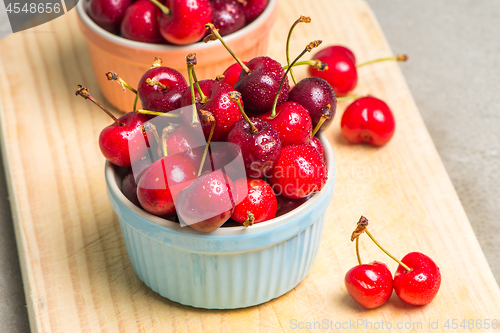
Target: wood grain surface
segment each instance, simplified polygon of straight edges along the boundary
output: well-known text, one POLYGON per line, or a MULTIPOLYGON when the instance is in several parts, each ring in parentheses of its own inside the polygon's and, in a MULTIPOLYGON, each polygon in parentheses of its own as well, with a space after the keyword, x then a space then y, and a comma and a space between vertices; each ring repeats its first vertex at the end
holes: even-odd
MULTIPOLYGON (((97 140, 100 130, 111 122, 108 117, 89 103, 73 95, 78 83, 87 86, 96 98, 100 97, 84 40, 75 24, 76 14, 74 10, 63 17, 31 30, 12 35, 0 42, 0 94, 1 140, 32 332, 290 332, 346 331, 377 331, 376 327, 392 325, 391 332, 407 331, 454 331, 443 326, 447 321, 483 323, 500 319, 500 292, 452 185, 438 155, 396 63, 380 63, 360 68, 357 94, 371 94, 386 101, 394 112, 397 124, 396 135, 387 146, 380 148, 349 144, 340 136, 339 121, 346 102, 340 103, 336 119, 326 133, 336 155, 338 171, 335 194, 328 210, 322 242, 316 261, 309 274, 296 288, 279 298, 262 305, 238 310, 204 310, 179 305, 157 295, 144 285, 135 274, 128 258, 117 219, 107 200, 103 171, 104 161, 98 148, 97 140), (411 251, 421 251, 432 257, 441 268, 443 280, 438 296, 429 306, 415 307, 404 304, 394 295, 384 307, 368 311, 357 305, 347 294, 343 282, 345 272, 356 264, 355 249, 349 238, 361 213, 369 218, 371 232, 399 258, 411 251), (429 323, 437 321, 438 329, 429 329, 429 323)), ((298 54, 309 41, 322 38, 324 45, 343 44, 353 49, 359 62, 393 54, 366 2, 358 0, 319 0, 312 2, 280 1, 280 15, 271 36, 269 56, 285 63, 285 40, 289 25, 302 14, 312 17, 312 24, 298 26, 293 37, 291 54, 298 54)), ((364 237, 361 242, 362 259, 366 262, 377 259, 387 262, 392 272, 397 266, 364 237)), ((298 77, 305 77, 303 68, 296 71, 298 77)))

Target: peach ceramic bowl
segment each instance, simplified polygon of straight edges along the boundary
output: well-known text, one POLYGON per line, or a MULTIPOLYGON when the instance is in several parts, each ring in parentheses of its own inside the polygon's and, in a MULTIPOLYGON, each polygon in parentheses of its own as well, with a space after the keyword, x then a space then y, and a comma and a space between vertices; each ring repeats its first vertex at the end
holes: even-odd
MULTIPOLYGON (((124 92, 119 85, 108 81, 105 73, 109 71, 115 72, 132 87, 136 87, 141 77, 151 66, 155 57, 162 58, 164 66, 171 67, 179 71, 187 77, 186 63, 185 56, 189 53, 196 53, 198 62, 196 66, 196 72, 199 79, 214 78, 235 62, 231 55, 226 51, 220 42, 214 41, 206 43, 200 42, 190 45, 182 46, 151 44, 129 40, 111 33, 98 26, 88 15, 86 10, 88 1, 82 0, 77 3, 78 25, 86 40, 94 72, 99 86, 105 98, 114 106, 124 112, 132 111, 135 95, 129 92, 124 92)), ((225 42, 241 59, 247 61, 254 57, 266 54, 270 30, 276 20, 278 12, 277 0, 269 0, 269 4, 263 13, 254 21, 242 29, 224 37, 225 42)))

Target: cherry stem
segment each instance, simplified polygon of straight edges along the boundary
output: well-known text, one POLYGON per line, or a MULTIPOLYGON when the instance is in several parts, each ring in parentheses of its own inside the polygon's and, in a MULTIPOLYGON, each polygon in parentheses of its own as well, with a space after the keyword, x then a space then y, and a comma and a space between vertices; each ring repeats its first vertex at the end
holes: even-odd
POLYGON ((375 239, 367 229, 363 230, 377 246, 385 253, 391 258, 397 262, 400 265, 405 268, 406 271, 411 271, 411 268, 410 268, 405 264, 396 258, 381 246, 375 239))
POLYGON ((149 0, 152 2, 162 11, 162 13, 166 15, 170 15, 170 9, 161 3, 157 0, 149 0))
POLYGON ((245 112, 241 103, 241 93, 237 92, 238 91, 234 91, 230 93, 230 100, 236 102, 244 119, 245 119, 250 126, 250 131, 251 133, 255 133, 259 131, 258 130, 253 124, 248 116, 245 112))
POLYGON ((168 87, 162 83, 158 81, 158 80, 156 76, 152 78, 147 78, 146 80, 146 84, 151 87, 155 86, 159 86, 162 90, 164 92, 168 90, 168 87))
POLYGON ((212 122, 212 126, 209 135, 202 158, 200 166, 198 171, 198 175, 197 176, 199 177, 202 171, 208 152, 211 140, 212 139, 216 123, 215 120, 214 116, 209 111, 201 110, 199 111, 207 122, 212 122))
POLYGON ((279 86, 278 91, 274 100, 273 106, 272 108, 271 115, 268 117, 273 120, 276 116, 276 109, 280 93, 286 78, 291 69, 298 60, 306 53, 312 51, 312 49, 318 47, 322 42, 321 40, 317 40, 308 44, 304 50, 297 56, 291 64, 289 64, 287 69, 284 74, 279 86))
MULTIPOLYGON (((301 14, 300 18, 295 21, 291 27, 288 34, 286 44, 286 53, 287 65, 290 66, 289 47, 289 45, 292 33, 294 29, 298 24, 302 22, 306 23, 310 23, 311 21, 310 17, 302 16, 301 14)), ((293 71, 289 71, 294 84, 298 84, 294 76, 293 71)))
MULTIPOLYGON (((158 145, 157 150, 158 156, 167 156, 162 154, 162 141, 160 141, 160 137, 159 136, 155 125, 149 122, 145 122, 147 123, 144 123, 143 127, 145 131, 153 133, 153 135, 158 145)), ((166 152, 166 147, 165 150, 166 152)))
POLYGON ((128 84, 115 73, 113 72, 107 72, 105 75, 109 81, 116 81, 122 88, 125 92, 125 88, 126 88, 135 94, 137 94, 137 90, 132 87, 128 84))
POLYGON ((160 58, 155 57, 155 58, 151 67, 151 69, 161 67, 162 63, 162 59, 160 58))
POLYGON ((125 126, 125 124, 120 121, 109 111, 92 97, 89 92, 88 89, 78 84, 78 88, 74 95, 80 96, 84 98, 89 100, 102 109, 108 116, 112 118, 115 123, 120 126, 125 126))
POLYGON ((255 222, 255 218, 253 213, 249 211, 247 211, 247 219, 243 222, 243 226, 247 227, 252 226, 255 222))
POLYGON ((198 117, 197 114, 196 101, 193 82, 192 71, 190 67, 188 65, 188 74, 190 86, 191 93, 192 99, 192 118, 191 125, 192 127, 196 127, 199 123, 198 117))
POLYGON ((359 237, 356 237, 356 241, 355 245, 356 249, 356 254, 359 265, 362 265, 362 262, 360 257, 359 248, 359 237))
POLYGON ((206 44, 208 41, 215 40, 219 40, 226 49, 241 67, 247 74, 250 73, 250 69, 243 63, 227 45, 218 31, 212 23, 205 24, 205 28, 211 30, 211 34, 207 35, 203 40, 206 44))
MULTIPOLYGON (((328 69, 328 64, 319 60, 304 60, 306 61, 301 61, 294 64, 293 67, 295 67, 303 65, 309 65, 316 69, 321 70, 319 71, 324 71, 328 69)), ((283 66, 284 71, 285 70, 288 69, 288 65, 283 66)))
POLYGON ((331 107, 329 103, 322 112, 322 114, 316 126, 313 131, 312 136, 315 136, 325 121, 329 120, 330 119, 332 115, 331 112, 331 107))
POLYGON ((408 60, 408 56, 403 54, 398 54, 397 56, 393 57, 389 57, 376 59, 365 62, 355 66, 357 68, 370 64, 378 62, 387 61, 401 61, 403 62, 408 60))
POLYGON ((188 71, 191 71, 192 78, 194 82, 196 88, 200 96, 200 103, 202 104, 206 103, 207 99, 206 95, 202 91, 197 78, 196 75, 194 67, 197 63, 196 53, 191 53, 186 56, 187 65, 188 67, 188 71))
POLYGON ((136 112, 137 108, 138 95, 136 94, 134 101, 133 108, 133 112, 136 112))
POLYGON ((180 114, 167 113, 154 111, 140 109, 135 111, 135 112, 139 114, 150 115, 154 116, 167 117, 176 118, 180 117, 180 114))

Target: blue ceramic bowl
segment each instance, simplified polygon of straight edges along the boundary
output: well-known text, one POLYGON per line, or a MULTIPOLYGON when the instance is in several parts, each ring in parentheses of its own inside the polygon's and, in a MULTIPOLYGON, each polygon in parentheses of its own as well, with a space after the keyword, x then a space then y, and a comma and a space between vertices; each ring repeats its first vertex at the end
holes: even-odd
POLYGON ((328 168, 328 179, 323 189, 299 207, 284 215, 249 227, 234 227, 220 228, 210 233, 203 233, 154 216, 132 204, 122 193, 119 187, 121 179, 112 164, 106 163, 105 173, 109 200, 118 217, 126 247, 133 267, 139 278, 154 291, 173 301, 194 307, 214 309, 226 309, 246 307, 263 303, 280 296, 292 289, 304 279, 312 266, 319 248, 324 222, 325 212, 332 199, 336 172, 334 155, 330 145, 323 135, 321 137, 328 168))

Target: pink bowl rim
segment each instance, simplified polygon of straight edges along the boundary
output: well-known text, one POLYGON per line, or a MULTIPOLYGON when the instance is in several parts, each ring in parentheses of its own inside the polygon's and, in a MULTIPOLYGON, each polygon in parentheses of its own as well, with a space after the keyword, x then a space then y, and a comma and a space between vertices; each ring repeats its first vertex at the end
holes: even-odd
MULTIPOLYGON (((95 33, 103 38, 125 47, 156 51, 186 51, 193 52, 197 50, 205 49, 220 45, 220 43, 213 41, 207 43, 199 42, 192 44, 179 46, 175 45, 171 45, 155 44, 135 41, 127 39, 109 32, 99 26, 91 19, 87 13, 86 8, 88 0, 80 0, 76 7, 78 15, 82 22, 95 33)), ((229 43, 234 40, 238 40, 245 35, 249 34, 267 20, 271 15, 275 9, 278 0, 269 0, 268 5, 262 14, 258 18, 242 29, 235 32, 224 37, 224 42, 229 43)))

